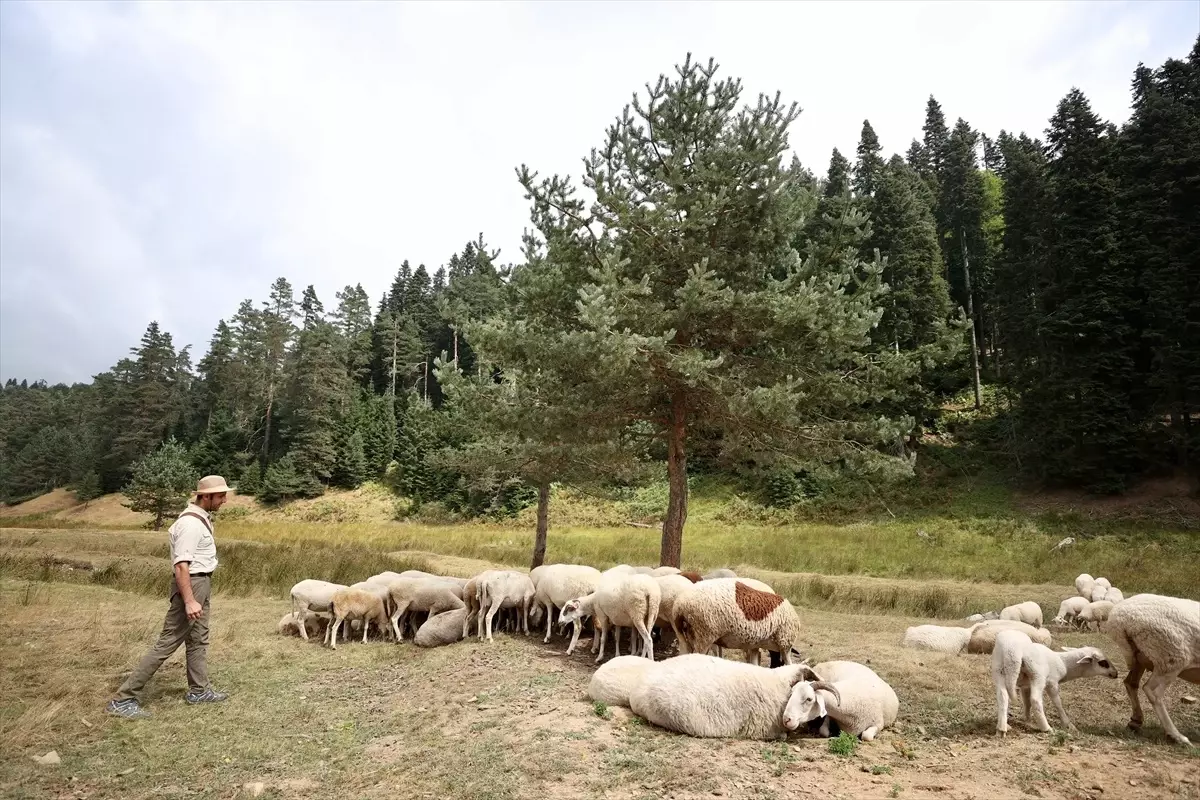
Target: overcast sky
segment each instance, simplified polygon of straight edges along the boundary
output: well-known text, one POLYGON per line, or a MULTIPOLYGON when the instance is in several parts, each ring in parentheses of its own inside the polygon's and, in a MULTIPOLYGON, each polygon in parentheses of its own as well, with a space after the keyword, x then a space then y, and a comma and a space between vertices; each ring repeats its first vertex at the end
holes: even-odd
POLYGON ((852 153, 864 118, 870 118, 889 156, 919 137, 927 96, 939 99, 951 124, 960 116, 992 136, 1002 128, 1040 135, 1058 100, 1074 85, 1084 91, 1101 117, 1120 123, 1128 117, 1130 75, 1139 61, 1156 68, 1168 57, 1186 57, 1200 26, 1197 2, 807 3, 562 2, 488 3, 107 3, 0 2, 0 377, 84 382, 122 358, 154 319, 200 360, 218 319, 230 317, 242 298, 265 299, 271 281, 282 274, 300 291, 311 282, 328 309, 345 282, 361 282, 375 305, 403 259, 434 269, 481 232, 503 262, 516 261, 529 210, 513 170, 523 162, 542 173, 580 174, 580 162, 634 93, 692 53, 743 79, 746 100, 778 90, 803 108, 790 139, 802 162, 823 175, 833 146, 852 153))

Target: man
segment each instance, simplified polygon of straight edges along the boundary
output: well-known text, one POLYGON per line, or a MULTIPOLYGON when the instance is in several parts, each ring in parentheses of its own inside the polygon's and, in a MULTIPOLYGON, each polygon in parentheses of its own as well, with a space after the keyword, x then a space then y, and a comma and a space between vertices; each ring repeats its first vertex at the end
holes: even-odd
POLYGON ((198 483, 194 498, 168 531, 174 577, 168 610, 160 637, 154 647, 144 656, 107 706, 107 712, 126 718, 137 719, 151 716, 139 704, 139 696, 146 684, 165 660, 171 656, 182 643, 186 643, 186 662, 189 687, 185 700, 190 704, 219 702, 228 698, 227 694, 213 690, 208 678, 206 656, 209 639, 209 608, 211 575, 218 564, 212 525, 211 514, 223 505, 230 490, 223 477, 213 475, 202 478, 198 483))

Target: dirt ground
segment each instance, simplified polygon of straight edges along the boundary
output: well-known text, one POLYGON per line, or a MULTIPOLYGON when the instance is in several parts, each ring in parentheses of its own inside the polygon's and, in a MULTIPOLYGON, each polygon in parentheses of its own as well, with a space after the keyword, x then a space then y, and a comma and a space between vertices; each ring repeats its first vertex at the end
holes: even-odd
MULTIPOLYGON (((223 597, 215 599, 210 660, 215 685, 233 694, 225 704, 200 709, 184 705, 183 650, 166 663, 147 691, 151 720, 121 721, 102 714, 103 703, 158 632, 166 602, 94 586, 1 580, 0 587, 0 796, 8 798, 197 797, 230 798, 245 794, 243 785, 263 782, 266 797, 595 798, 1009 798, 1200 798, 1200 756, 1167 741, 1150 710, 1141 736, 1124 730, 1128 712, 1121 682, 1100 678, 1063 685, 1064 704, 1082 731, 1078 736, 1031 733, 1017 723, 1005 741, 993 736, 995 708, 986 657, 920 653, 898 647, 904 627, 919 620, 805 611, 805 652, 813 661, 846 658, 868 662, 893 685, 902 701, 899 724, 847 756, 833 754, 828 741, 797 736, 785 742, 699 740, 654 728, 623 709, 598 709, 584 695, 593 667, 586 641, 571 658, 563 655, 564 641, 500 634, 493 643, 466 642, 433 650, 377 641, 342 643, 337 651, 275 634, 275 624, 288 607, 283 600, 223 597), (49 767, 32 759, 56 750, 62 763, 49 767)), ((1200 742, 1200 711, 1179 699, 1196 688, 1179 682, 1170 693, 1175 722, 1185 734, 1200 742)), ((1106 645, 1103 635, 1069 634, 1061 642, 1106 645)))

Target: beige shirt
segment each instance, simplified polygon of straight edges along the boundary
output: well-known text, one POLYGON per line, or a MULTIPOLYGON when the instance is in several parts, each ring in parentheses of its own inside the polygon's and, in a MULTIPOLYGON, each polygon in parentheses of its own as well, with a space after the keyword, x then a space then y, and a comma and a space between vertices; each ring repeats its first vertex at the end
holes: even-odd
POLYGON ((212 572, 218 564, 214 537, 211 528, 211 519, 208 513, 199 506, 189 502, 185 511, 169 529, 172 565, 185 561, 189 562, 189 574, 206 573, 212 572), (187 513, 197 514, 208 524, 187 513))

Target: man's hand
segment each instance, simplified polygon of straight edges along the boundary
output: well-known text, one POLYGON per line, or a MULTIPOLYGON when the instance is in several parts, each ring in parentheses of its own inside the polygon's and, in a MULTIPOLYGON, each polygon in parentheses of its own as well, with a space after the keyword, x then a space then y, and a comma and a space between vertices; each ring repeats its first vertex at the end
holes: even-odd
POLYGON ((193 599, 189 601, 185 602, 185 609, 187 617, 190 621, 194 621, 200 618, 203 613, 203 608, 201 604, 193 599))

